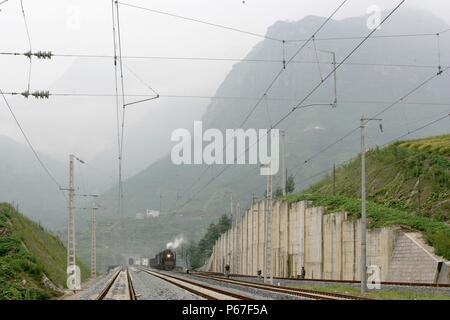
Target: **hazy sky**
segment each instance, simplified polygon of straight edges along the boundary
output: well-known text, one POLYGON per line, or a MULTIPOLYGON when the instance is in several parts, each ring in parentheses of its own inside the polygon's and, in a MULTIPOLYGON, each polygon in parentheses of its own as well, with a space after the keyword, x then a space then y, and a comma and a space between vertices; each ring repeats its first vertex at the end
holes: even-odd
MULTIPOLYGON (((216 57, 241 58, 247 54, 260 38, 189 22, 120 5, 124 55, 216 57)), ((11 103, 36 147, 44 152, 65 160, 68 153, 75 152, 89 158, 114 144, 114 113, 83 100, 83 105, 77 105, 77 98, 57 98, 58 110, 52 100, 52 108, 46 101, 26 100, 20 97, 9 97, 11 103), (95 141, 89 138, 95 136, 95 141)), ((77 1, 55 0, 23 0, 31 35, 33 51, 50 50, 56 53, 103 54, 108 55, 112 54, 111 0, 81 0, 77 1)), ((299 20, 310 14, 328 16, 342 0, 246 0, 244 4, 242 0, 158 0, 148 1, 124 0, 124 2, 264 34, 269 26, 279 20, 299 20)), ((147 70, 141 77, 164 94, 213 95, 233 64, 228 62, 181 62, 140 61, 132 62, 136 71, 147 70)), ((28 43, 21 12, 19 0, 10 0, 0 6, 0 52, 28 52, 28 43)), ((79 61, 72 58, 55 58, 50 61, 34 61, 31 90, 50 89, 69 67, 75 66, 79 61)), ((25 91, 27 82, 28 64, 25 57, 0 56, 0 87, 4 91, 25 91)), ((393 7, 399 1, 349 0, 336 17, 340 18, 365 14, 369 6, 377 5, 384 9, 393 7)), ((450 23, 450 2, 446 0, 408 0, 404 7, 417 7, 429 10, 450 23)), ((0 104, 0 132, 19 141, 23 141, 2 100, 0 104)), ((76 86, 79 92, 110 93, 107 85, 87 81, 85 87, 81 84, 76 86)), ((130 113, 130 126, 139 121, 147 111, 144 107, 130 113)), ((162 99, 148 106, 159 112, 163 112, 166 105, 162 99)), ((107 62, 98 60, 99 69, 95 68, 96 59, 91 61, 95 66, 89 70, 94 74, 102 71, 107 62)), ((68 85, 64 90, 73 93, 74 88, 68 85)), ((142 85, 139 93, 148 92, 142 85)), ((132 88, 139 88, 139 84, 133 83, 132 88)), ((208 101, 199 101, 205 107, 208 101)))

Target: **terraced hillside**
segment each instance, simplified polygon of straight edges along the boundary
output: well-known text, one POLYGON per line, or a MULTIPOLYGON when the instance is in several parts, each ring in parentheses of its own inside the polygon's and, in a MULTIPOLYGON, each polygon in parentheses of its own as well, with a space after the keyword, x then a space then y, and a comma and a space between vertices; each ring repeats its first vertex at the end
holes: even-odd
MULTIPOLYGON (((381 149, 377 148, 368 152, 366 160, 367 186, 367 211, 371 228, 392 225, 398 225, 423 232, 426 239, 435 249, 437 254, 450 260, 450 134, 422 139, 407 141, 400 141, 381 149)), ((359 157, 336 170, 335 179, 331 174, 304 192, 288 196, 287 200, 294 202, 305 200, 313 201, 317 205, 326 206, 333 211, 347 211, 359 217, 361 204, 360 197, 360 159, 359 157)))
MULTIPOLYGON (((33 222, 18 212, 10 204, 0 204, 0 300, 21 299, 49 299, 61 295, 61 288, 65 288, 66 276, 66 249, 57 237, 49 233, 39 225, 33 222)), ((81 265, 82 274, 87 275, 87 270, 81 265)))
MULTIPOLYGON (((385 148, 372 150, 367 153, 366 163, 367 167, 367 195, 370 200, 388 207, 412 212, 419 216, 429 217, 446 223, 450 223, 450 135, 440 136, 416 140, 397 142, 385 148)), ((335 195, 360 198, 360 159, 358 158, 337 170, 335 177, 335 195)), ((307 192, 317 194, 333 194, 333 176, 331 175, 310 188, 307 192)))

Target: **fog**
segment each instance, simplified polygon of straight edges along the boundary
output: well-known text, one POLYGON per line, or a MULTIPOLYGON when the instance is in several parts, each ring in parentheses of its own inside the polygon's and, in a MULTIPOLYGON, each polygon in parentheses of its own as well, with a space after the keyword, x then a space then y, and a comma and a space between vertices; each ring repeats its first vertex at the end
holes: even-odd
MULTIPOLYGON (((74 153, 88 162, 92 161, 101 173, 109 157, 114 157, 117 146, 114 98, 51 97, 48 101, 7 96, 10 102, 36 149, 57 159, 66 161, 68 154, 74 153)), ((243 58, 262 38, 235 32, 120 5, 121 28, 124 56, 210 57, 222 58, 243 58)), ((59 54, 111 55, 113 51, 111 13, 111 1, 23 0, 30 33, 33 51, 50 51, 59 54)), ((131 1, 127 3, 229 26, 264 35, 267 28, 278 20, 299 20, 308 15, 328 16, 339 4, 340 0, 309 1, 287 0, 189 0, 157 0, 153 1, 131 1)), ((142 159, 125 159, 125 176, 134 174, 168 151, 169 135, 160 138, 162 149, 153 143, 145 144, 147 137, 138 137, 152 128, 152 135, 171 126, 191 126, 193 120, 200 118, 209 102, 209 99, 190 99, 162 98, 134 106, 127 114, 125 150, 135 149, 142 153, 142 159), (137 127, 145 129, 133 131, 137 127)), ((134 59, 125 62, 147 84, 154 88, 162 95, 181 95, 212 96, 235 62, 134 59)), ((114 90, 112 59, 54 57, 50 60, 33 60, 31 90, 48 90, 52 93, 73 93, 112 94, 114 90)), ((29 48, 19 0, 11 0, 1 5, 0 20, 1 52, 27 52, 29 48)), ((22 92, 26 90, 28 77, 28 57, 1 55, 0 60, 0 88, 5 92, 22 92)), ((348 2, 337 15, 337 19, 366 14, 368 6, 377 5, 382 9, 392 8, 398 1, 353 1, 348 2)), ((420 8, 428 10, 450 22, 450 3, 444 0, 424 1, 408 1, 401 10, 408 8, 420 8)), ((2 101, 0 109, 0 134, 20 142, 24 140, 2 101)), ((125 92, 135 94, 150 94, 148 88, 129 72, 125 71, 125 92)), ((383 32, 388 33, 389 24, 385 25, 383 32)), ((422 30, 409 30, 412 34, 422 30)))

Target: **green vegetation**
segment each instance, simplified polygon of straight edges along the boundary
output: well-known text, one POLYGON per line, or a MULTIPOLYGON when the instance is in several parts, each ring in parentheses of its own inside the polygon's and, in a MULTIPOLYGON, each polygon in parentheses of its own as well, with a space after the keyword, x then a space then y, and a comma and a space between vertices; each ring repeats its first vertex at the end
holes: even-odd
MULTIPOLYGON (((295 189, 295 182, 294 177, 295 176, 291 175, 287 178, 286 185, 286 192, 287 194, 291 194, 295 189)), ((276 198, 280 197, 283 195, 283 191, 281 187, 279 188, 277 188, 274 195, 276 198)))
MULTIPOLYGON (((412 212, 419 216, 430 217, 443 222, 450 222, 450 135, 424 139, 398 142, 380 150, 376 149, 367 153, 367 198, 386 207, 412 212)), ((336 171, 336 195, 360 198, 360 159, 358 158, 336 171)), ((311 188, 306 192, 317 194, 333 194, 333 177, 328 177, 311 188)))
POLYGON ((210 224, 204 237, 197 243, 192 243, 187 249, 181 248, 183 249, 182 253, 183 258, 188 261, 192 269, 196 269, 202 267, 207 261, 211 255, 213 247, 216 241, 220 236, 231 228, 231 220, 229 216, 223 215, 219 220, 217 224, 210 224))
MULTIPOLYGON (((431 218, 414 215, 402 210, 393 208, 389 208, 371 201, 367 201, 367 213, 369 220, 369 227, 374 228, 396 225, 407 227, 423 232, 427 241, 435 248, 437 254, 450 260, 450 226, 444 223, 431 218)), ((345 211, 351 213, 353 217, 358 218, 360 217, 361 200, 338 195, 337 196, 306 193, 289 195, 285 198, 290 202, 297 202, 306 200, 313 201, 314 205, 327 207, 328 212, 340 212, 345 211)))
POLYGON ((443 156, 450 156, 450 135, 442 135, 444 136, 439 136, 421 139, 406 141, 398 143, 399 146, 420 151, 428 151, 428 152, 443 156))
MULTIPOLYGON (((50 234, 39 225, 31 221, 19 213, 12 207, 8 204, 0 204, 0 300, 8 299, 48 299, 62 294, 43 283, 44 275, 55 285, 59 287, 65 287, 66 275, 66 250, 60 241, 56 236, 50 234)), ((88 274, 84 267, 81 265, 82 273, 88 274)))
POLYGON ((355 287, 355 286, 338 284, 332 285, 311 285, 301 285, 291 286, 297 288, 327 292, 361 296, 372 299, 395 300, 450 300, 450 296, 444 292, 423 292, 407 289, 401 289, 393 288, 377 290, 371 290, 363 295, 360 292, 360 288, 355 287))
MULTIPOLYGON (((380 227, 394 225, 399 225, 423 232, 426 239, 435 249, 437 254, 450 259, 450 195, 450 135, 445 135, 423 139, 397 142, 385 148, 372 150, 367 153, 367 210, 371 227, 380 227)), ((288 196, 287 200, 293 202, 304 200, 310 200, 316 205, 328 207, 330 211, 348 211, 358 218, 360 214, 360 159, 358 158, 336 171, 335 188, 335 195, 333 195, 333 177, 327 177, 303 193, 288 196)))

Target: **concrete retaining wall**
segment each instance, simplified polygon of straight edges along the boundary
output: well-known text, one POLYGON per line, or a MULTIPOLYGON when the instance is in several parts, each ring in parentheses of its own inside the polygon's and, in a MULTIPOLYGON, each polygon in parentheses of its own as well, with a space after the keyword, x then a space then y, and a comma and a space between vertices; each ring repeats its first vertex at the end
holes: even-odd
MULTIPOLYGON (((283 201, 273 201, 272 226, 272 268, 274 277, 298 277, 301 273, 301 268, 305 267, 307 279, 359 280, 360 240, 359 220, 354 220, 346 212, 327 213, 325 208, 313 206, 307 201, 290 204, 283 201)), ((367 266, 374 265, 380 268, 381 281, 397 281, 450 283, 448 276, 448 264, 433 254, 433 250, 424 243, 417 234, 413 236, 396 227, 369 230, 367 234, 367 266)), ((258 270, 264 271, 266 225, 265 200, 254 204, 235 222, 230 230, 219 238, 215 244, 212 255, 206 267, 209 271, 224 272, 225 265, 229 264, 232 273, 248 275, 257 275, 258 270)))

